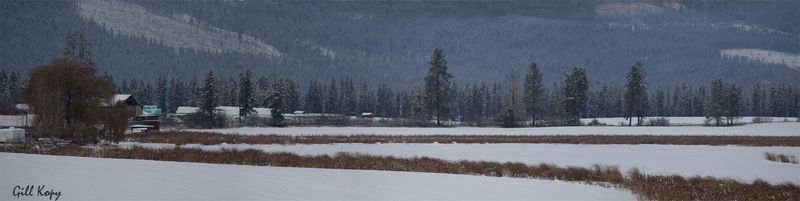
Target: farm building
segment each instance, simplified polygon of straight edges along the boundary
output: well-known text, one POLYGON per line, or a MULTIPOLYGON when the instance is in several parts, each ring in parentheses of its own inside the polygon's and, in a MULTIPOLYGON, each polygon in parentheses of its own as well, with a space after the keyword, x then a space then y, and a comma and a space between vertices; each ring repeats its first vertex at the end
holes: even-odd
POLYGON ((0 115, 0 128, 17 127, 22 127, 22 128, 31 126, 33 122, 33 115, 29 114, 25 115, 0 115))
POLYGON ((128 105, 128 110, 130 114, 128 115, 133 116, 138 116, 143 114, 143 105, 138 102, 132 95, 128 94, 116 94, 112 97, 110 106, 111 105, 121 102, 122 102, 128 105))

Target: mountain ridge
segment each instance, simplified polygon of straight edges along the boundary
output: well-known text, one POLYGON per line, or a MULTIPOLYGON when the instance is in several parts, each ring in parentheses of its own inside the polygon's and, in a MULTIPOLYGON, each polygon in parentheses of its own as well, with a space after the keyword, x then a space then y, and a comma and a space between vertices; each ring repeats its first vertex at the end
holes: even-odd
MULTIPOLYGON (((800 72, 784 65, 763 63, 758 60, 727 59, 721 52, 728 49, 760 49, 794 54, 800 52, 800 41, 792 27, 799 22, 781 22, 793 16, 800 3, 786 2, 748 2, 717 4, 682 1, 667 2, 655 1, 642 3, 657 5, 668 3, 677 8, 670 11, 623 16, 605 16, 597 14, 594 8, 608 2, 501 2, 492 3, 470 2, 457 3, 436 2, 188 2, 125 1, 169 20, 200 26, 196 30, 211 27, 256 41, 248 47, 273 47, 279 54, 252 54, 258 51, 239 51, 237 44, 215 47, 222 51, 169 44, 182 39, 164 41, 139 34, 117 34, 95 20, 82 17, 79 5, 90 1, 70 2, 0 2, 0 10, 7 11, 0 25, 10 40, 0 42, 0 47, 18 51, 0 51, 0 67, 23 71, 47 62, 61 52, 64 33, 75 31, 86 32, 92 44, 99 69, 120 79, 152 79, 161 74, 182 78, 212 70, 225 74, 238 74, 237 65, 253 69, 256 74, 297 79, 302 83, 310 79, 324 80, 347 75, 374 83, 383 82, 395 87, 418 86, 427 69, 427 61, 433 48, 443 48, 458 83, 497 82, 504 80, 511 71, 522 73, 532 61, 538 63, 548 84, 563 78, 563 72, 572 67, 587 67, 591 83, 622 82, 624 74, 632 64, 640 60, 648 69, 649 83, 653 85, 669 85, 673 83, 704 83, 719 77, 733 83, 748 84, 765 81, 797 82, 800 72), (741 10, 750 11, 749 15, 738 14, 741 10), (30 34, 42 30, 51 32, 30 34)), ((223 44, 238 43, 235 39, 223 44)))

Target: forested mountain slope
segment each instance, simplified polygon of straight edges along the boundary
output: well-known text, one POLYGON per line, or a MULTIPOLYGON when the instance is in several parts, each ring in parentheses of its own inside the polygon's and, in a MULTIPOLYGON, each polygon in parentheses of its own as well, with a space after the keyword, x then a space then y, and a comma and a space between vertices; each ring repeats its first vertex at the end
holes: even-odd
POLYGON ((98 68, 118 79, 152 79, 161 74, 184 78, 210 70, 227 74, 238 73, 238 65, 253 69, 256 74, 297 79, 302 84, 308 79, 325 80, 332 76, 353 75, 356 80, 365 79, 372 83, 383 81, 394 87, 419 86, 428 67, 426 63, 434 48, 444 48, 448 64, 458 83, 491 82, 500 81, 512 71, 523 73, 530 62, 538 63, 547 84, 563 78, 563 72, 572 67, 585 67, 591 83, 620 82, 632 64, 640 60, 648 69, 647 82, 653 85, 670 85, 677 82, 697 83, 719 78, 746 85, 761 81, 799 82, 800 70, 793 62, 800 60, 800 2, 779 1, 763 2, 658 1, 622 4, 617 1, 409 2, 306 2, 234 1, 91 1, 0 1, 0 68, 25 72, 59 55, 64 46, 64 35, 74 30, 88 34, 98 68))

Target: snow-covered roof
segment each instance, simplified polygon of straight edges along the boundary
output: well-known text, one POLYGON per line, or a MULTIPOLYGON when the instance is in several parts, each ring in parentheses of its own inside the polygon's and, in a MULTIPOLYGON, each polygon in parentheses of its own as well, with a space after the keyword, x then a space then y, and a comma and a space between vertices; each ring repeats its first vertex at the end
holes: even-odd
POLYGON ((254 109, 258 114, 258 115, 263 117, 268 116, 272 115, 271 114, 271 108, 254 108, 254 109))
POLYGON ((197 112, 200 109, 196 107, 181 106, 179 107, 178 107, 175 113, 178 114, 188 114, 197 112))
POLYGON ((0 127, 21 127, 30 126, 33 122, 33 115, 0 115, 0 127))
POLYGON ((112 97, 112 102, 115 103, 119 102, 124 101, 131 97, 131 95, 129 94, 115 94, 113 98, 112 97))
POLYGON ((108 103, 101 103, 101 106, 106 106, 113 105, 119 102, 124 102, 130 105, 141 105, 138 101, 129 94, 116 94, 110 99, 112 100, 108 103))
POLYGON ((27 104, 16 104, 15 107, 16 109, 21 110, 29 110, 30 108, 31 107, 27 104))
POLYGON ((219 106, 214 110, 220 111, 224 113, 229 116, 238 116, 239 114, 239 107, 229 106, 219 106))

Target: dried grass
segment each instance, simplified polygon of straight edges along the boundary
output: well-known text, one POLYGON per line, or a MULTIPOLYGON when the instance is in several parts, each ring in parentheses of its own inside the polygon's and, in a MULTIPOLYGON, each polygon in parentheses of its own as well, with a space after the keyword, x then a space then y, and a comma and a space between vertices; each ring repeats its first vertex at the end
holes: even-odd
POLYGON ((797 159, 794 155, 784 154, 778 154, 770 152, 765 152, 764 155, 767 160, 785 163, 799 164, 797 159))
POLYGON ((770 184, 762 180, 757 180, 752 183, 744 183, 734 180, 709 177, 694 177, 686 178, 674 175, 668 176, 661 176, 645 175, 635 169, 630 171, 625 186, 636 194, 643 200, 796 200, 800 199, 800 187, 792 183, 774 184, 770 184))

